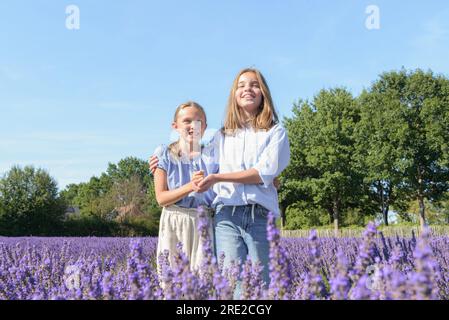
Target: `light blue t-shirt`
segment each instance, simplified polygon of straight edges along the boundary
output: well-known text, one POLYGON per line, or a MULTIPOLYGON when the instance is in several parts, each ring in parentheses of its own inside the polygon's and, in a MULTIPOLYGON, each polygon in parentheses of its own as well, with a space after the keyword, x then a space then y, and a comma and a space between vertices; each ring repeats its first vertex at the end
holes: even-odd
MULTIPOLYGON (((166 172, 168 189, 171 190, 177 189, 190 182, 193 172, 203 170, 205 176, 218 172, 218 164, 214 156, 214 149, 206 146, 202 148, 200 156, 194 159, 176 159, 170 152, 167 145, 161 145, 155 149, 154 155, 158 158, 158 167, 166 172)), ((203 193, 199 193, 193 192, 176 203, 175 205, 186 208, 196 208, 201 205, 211 207, 212 203, 216 196, 215 193, 211 187, 209 190, 203 193)))

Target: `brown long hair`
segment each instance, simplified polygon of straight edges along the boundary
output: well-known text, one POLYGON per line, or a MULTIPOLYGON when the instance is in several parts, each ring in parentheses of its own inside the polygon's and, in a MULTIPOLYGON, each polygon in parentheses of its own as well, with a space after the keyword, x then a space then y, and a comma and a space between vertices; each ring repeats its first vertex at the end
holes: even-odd
MULTIPOLYGON (((176 122, 180 111, 188 107, 193 107, 200 111, 204 117, 206 121, 205 125, 207 125, 207 119, 206 114, 202 106, 196 102, 192 101, 187 101, 187 102, 180 104, 177 108, 174 115, 173 122, 176 122)), ((178 140, 170 144, 168 147, 170 153, 175 159, 179 159, 180 158, 180 154, 179 139, 178 140)))
POLYGON ((247 72, 253 72, 258 80, 262 95, 262 100, 255 118, 251 122, 252 127, 257 130, 269 130, 279 121, 274 106, 269 88, 265 79, 259 70, 252 68, 245 68, 239 72, 233 82, 227 105, 224 125, 221 131, 226 134, 233 134, 237 129, 245 127, 241 108, 238 106, 235 94, 238 87, 238 82, 241 75, 247 72))

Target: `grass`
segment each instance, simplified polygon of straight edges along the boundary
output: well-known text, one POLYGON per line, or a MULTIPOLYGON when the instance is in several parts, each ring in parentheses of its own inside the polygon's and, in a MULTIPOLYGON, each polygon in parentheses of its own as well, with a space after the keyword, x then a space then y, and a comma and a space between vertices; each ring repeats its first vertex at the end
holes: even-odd
MULTIPOLYGON (((419 226, 379 226, 377 231, 382 231, 383 235, 389 237, 397 235, 401 237, 411 237, 414 231, 415 236, 419 236, 421 231, 419 226)), ((345 228, 339 228, 339 237, 361 237, 364 230, 364 227, 349 227, 345 228)), ((310 233, 313 228, 309 229, 293 230, 281 230, 281 235, 284 237, 308 237, 310 233)), ((445 236, 449 235, 449 225, 431 225, 429 227, 430 231, 433 236, 445 236)), ((318 237, 334 237, 334 228, 316 228, 317 233, 318 237)))

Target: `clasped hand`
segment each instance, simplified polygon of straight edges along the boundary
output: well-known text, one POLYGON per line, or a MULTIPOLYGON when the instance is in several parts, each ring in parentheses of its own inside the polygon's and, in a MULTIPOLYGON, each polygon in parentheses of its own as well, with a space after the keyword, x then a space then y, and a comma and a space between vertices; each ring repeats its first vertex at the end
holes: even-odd
POLYGON ((204 172, 202 171, 197 171, 193 173, 192 178, 190 183, 192 188, 195 192, 202 193, 206 191, 210 188, 217 182, 214 174, 211 174, 205 177, 204 176, 204 172))

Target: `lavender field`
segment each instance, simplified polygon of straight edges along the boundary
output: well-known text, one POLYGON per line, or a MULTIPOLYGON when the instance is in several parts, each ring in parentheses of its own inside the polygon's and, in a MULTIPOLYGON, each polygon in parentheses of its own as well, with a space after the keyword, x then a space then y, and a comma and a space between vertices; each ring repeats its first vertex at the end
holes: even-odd
POLYGON ((271 244, 270 286, 265 287, 259 275, 260 266, 247 261, 240 271, 237 265, 222 271, 222 256, 216 261, 210 249, 210 241, 203 225, 200 231, 206 244, 206 259, 200 271, 194 273, 189 270, 187 261, 181 250, 176 255, 176 265, 171 269, 166 262, 161 264, 161 277, 157 277, 156 254, 157 238, 0 238, 0 300, 25 299, 232 299, 237 280, 241 281, 242 299, 449 299, 449 236, 432 237, 425 231, 419 238, 381 237, 373 224, 368 225, 362 238, 320 238, 312 231, 309 238, 281 238, 271 218, 268 228, 271 244))

